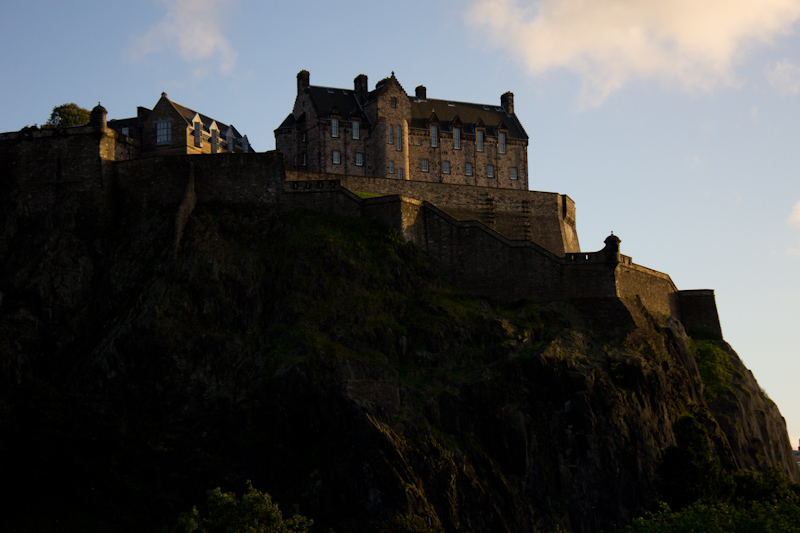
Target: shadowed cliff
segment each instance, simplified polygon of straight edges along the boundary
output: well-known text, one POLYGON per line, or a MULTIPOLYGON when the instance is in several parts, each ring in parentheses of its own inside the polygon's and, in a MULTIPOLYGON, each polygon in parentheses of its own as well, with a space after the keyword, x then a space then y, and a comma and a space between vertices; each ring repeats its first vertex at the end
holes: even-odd
POLYGON ((655 320, 634 300, 527 303, 504 306, 457 292, 445 285, 420 251, 374 223, 299 213, 280 216, 256 209, 201 204, 187 219, 177 246, 174 213, 152 212, 141 218, 110 217, 100 197, 68 198, 42 217, 28 217, 15 191, 4 191, 0 235, 0 373, 0 450, 9 458, 0 472, 15 494, 2 502, 8 531, 51 531, 56 522, 66 531, 142 531, 170 525, 211 487, 241 490, 246 480, 274 497, 284 510, 314 518, 314 531, 369 531, 396 515, 417 515, 444 531, 549 531, 559 526, 578 531, 595 531, 621 524, 659 497, 659 467, 679 419, 692 414, 723 470, 778 467, 798 480, 781 414, 726 343, 687 339, 680 322, 655 320), (596 316, 621 305, 636 320, 615 325, 596 316))

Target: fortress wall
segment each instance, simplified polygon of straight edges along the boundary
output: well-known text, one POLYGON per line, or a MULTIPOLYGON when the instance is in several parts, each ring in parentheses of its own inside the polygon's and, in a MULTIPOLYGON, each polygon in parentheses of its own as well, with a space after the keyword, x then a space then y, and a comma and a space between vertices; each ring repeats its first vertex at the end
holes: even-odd
POLYGON ((723 338, 713 290, 705 289, 703 290, 692 290, 678 291, 678 303, 680 307, 681 320, 685 328, 690 335, 722 340, 723 338))
POLYGON ((638 296, 646 309, 655 315, 673 316, 679 318, 681 314, 672 295, 678 290, 668 275, 632 263, 628 260, 618 264, 615 270, 617 294, 621 298, 634 298, 638 296))
MULTIPOLYGON (((432 203, 458 220, 478 220, 508 238, 531 240, 558 255, 580 249, 575 223, 575 204, 568 196, 552 193, 436 183, 379 178, 336 175, 344 187, 354 191, 391 195, 395 194, 432 203)), ((300 180, 331 179, 332 175, 295 171, 289 171, 286 180, 300 180)))

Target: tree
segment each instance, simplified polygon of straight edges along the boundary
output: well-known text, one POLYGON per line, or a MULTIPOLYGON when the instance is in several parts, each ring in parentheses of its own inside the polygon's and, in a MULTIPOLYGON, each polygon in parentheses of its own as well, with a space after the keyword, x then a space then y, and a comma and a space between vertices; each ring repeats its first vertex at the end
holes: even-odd
POLYGON ((182 513, 178 520, 178 531, 188 533, 220 533, 233 531, 251 533, 307 533, 313 521, 298 515, 284 519, 278 505, 272 501, 270 495, 256 490, 248 479, 247 483, 248 491, 239 498, 234 493, 223 493, 219 487, 208 491, 205 505, 200 511, 194 506, 191 512, 182 513))
POLYGON ((54 107, 48 121, 42 127, 49 129, 83 125, 88 123, 90 119, 90 111, 81 107, 74 103, 66 103, 59 106, 54 107))

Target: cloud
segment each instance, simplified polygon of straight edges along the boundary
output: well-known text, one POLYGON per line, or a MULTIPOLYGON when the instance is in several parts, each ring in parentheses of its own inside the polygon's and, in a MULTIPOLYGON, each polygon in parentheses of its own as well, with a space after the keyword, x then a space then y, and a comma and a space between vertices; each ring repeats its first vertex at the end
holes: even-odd
POLYGON ((163 19, 152 27, 143 35, 135 38, 130 49, 133 59, 142 59, 153 54, 162 53, 166 50, 176 50, 183 60, 194 65, 193 72, 194 77, 205 77, 210 71, 210 62, 218 62, 219 70, 224 73, 230 72, 235 66, 237 55, 231 44, 224 35, 220 24, 225 9, 230 9, 230 2, 222 3, 210 0, 160 0, 167 10, 163 19))
POLYGON ((773 68, 768 71, 768 78, 770 85, 778 90, 782 94, 786 95, 797 94, 800 90, 800 68, 786 59, 777 63, 773 68))
POLYGON ((790 215, 787 220, 787 224, 794 227, 800 227, 800 202, 797 202, 794 206, 790 215))
POLYGON ((553 69, 565 69, 576 73, 583 81, 581 99, 585 105, 599 105, 613 92, 638 79, 660 79, 676 83, 689 90, 710 90, 722 85, 736 85, 734 66, 752 46, 769 43, 776 37, 790 32, 794 22, 800 18, 800 2, 795 0, 473 0, 465 15, 468 24, 485 32, 490 42, 497 43, 524 64, 531 75, 539 75, 553 69))

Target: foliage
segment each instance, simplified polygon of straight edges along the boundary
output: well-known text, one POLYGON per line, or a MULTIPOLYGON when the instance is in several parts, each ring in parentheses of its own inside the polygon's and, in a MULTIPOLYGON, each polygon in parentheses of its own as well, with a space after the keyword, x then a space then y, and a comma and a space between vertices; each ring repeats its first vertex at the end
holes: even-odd
POLYGON ((66 103, 59 106, 54 107, 48 120, 42 128, 49 129, 83 125, 88 123, 90 119, 90 111, 73 103, 66 103))
POLYGON ((704 389, 704 397, 706 401, 711 401, 720 395, 733 392, 731 385, 733 378, 740 375, 733 365, 731 357, 722 347, 719 341, 696 339, 690 339, 690 346, 696 360, 704 389))
POLYGON ((730 491, 729 482, 722 474, 719 459, 713 455, 710 442, 706 431, 696 418, 687 414, 677 421, 673 429, 677 443, 666 449, 663 460, 657 471, 657 488, 662 497, 667 503, 676 508, 682 508, 700 499, 708 501, 717 499, 730 491))
POLYGON ((203 533, 226 532, 261 533, 306 533, 313 522, 307 518, 297 515, 284 519, 279 509, 268 494, 256 490, 248 479, 247 483, 248 491, 240 498, 229 492, 222 492, 219 487, 208 491, 205 507, 200 511, 195 507, 189 512, 181 514, 178 521, 178 531, 189 533, 194 532, 203 533))
POLYGON ((623 530, 626 533, 683 533, 688 531, 745 533, 800 532, 800 506, 795 502, 780 500, 776 501, 757 501, 747 504, 738 505, 727 503, 717 503, 709 504, 697 502, 679 511, 673 511, 665 504, 661 503, 661 509, 655 513, 649 513, 644 517, 634 519, 632 523, 623 530))

